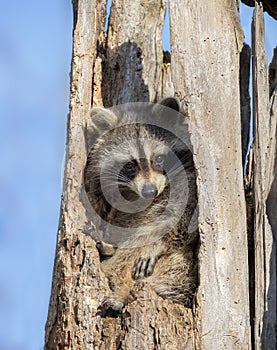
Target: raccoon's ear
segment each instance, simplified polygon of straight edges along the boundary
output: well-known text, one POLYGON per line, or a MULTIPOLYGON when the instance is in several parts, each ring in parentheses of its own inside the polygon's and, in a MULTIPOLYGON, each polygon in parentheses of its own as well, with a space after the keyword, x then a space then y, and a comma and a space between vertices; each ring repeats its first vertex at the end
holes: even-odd
POLYGON ((158 115, 163 116, 167 114, 166 110, 167 109, 163 107, 167 107, 173 110, 174 111, 179 112, 180 110, 180 103, 178 98, 174 97, 166 97, 154 105, 152 110, 154 114, 158 115))
POLYGON ((178 112, 180 111, 180 102, 178 98, 176 97, 167 97, 158 102, 158 104, 163 106, 168 107, 178 112))
POLYGON ((111 110, 100 107, 93 107, 91 111, 91 119, 92 125, 94 128, 99 134, 100 135, 114 128, 117 122, 117 117, 111 110))

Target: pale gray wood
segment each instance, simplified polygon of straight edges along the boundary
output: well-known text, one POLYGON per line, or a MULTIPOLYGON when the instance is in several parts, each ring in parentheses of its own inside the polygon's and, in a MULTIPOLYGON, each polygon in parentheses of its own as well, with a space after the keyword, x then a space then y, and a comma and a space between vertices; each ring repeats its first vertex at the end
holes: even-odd
POLYGON ((198 169, 199 201, 199 224, 201 235, 201 243, 199 255, 200 282, 195 309, 196 349, 250 349, 250 332, 248 286, 247 235, 242 163, 239 82, 239 58, 243 43, 243 34, 240 25, 235 1, 214 0, 210 1, 175 0, 170 12, 171 18, 172 79, 175 90, 188 113, 196 164, 198 169))
POLYGON ((96 56, 96 46, 97 38, 103 29, 105 17, 105 3, 101 0, 81 0, 74 4, 75 24, 74 33, 74 42, 71 77, 70 113, 68 121, 68 129, 63 191, 54 270, 53 275, 52 289, 45 335, 45 349, 92 349, 93 335, 96 331, 94 318, 100 301, 104 296, 107 286, 103 275, 99 274, 99 260, 94 241, 88 236, 83 233, 84 227, 87 220, 84 204, 80 201, 80 193, 83 181, 82 170, 86 162, 86 142, 84 132, 85 121, 89 119, 92 96, 92 69, 96 56))
POLYGON ((157 1, 158 0, 142 1, 114 0, 111 9, 110 19, 105 49, 106 53, 105 57, 102 61, 103 69, 102 89, 103 105, 107 107, 128 102, 153 102, 161 97, 162 84, 162 65, 163 61, 162 40, 162 29, 167 2, 167 0, 157 1))
POLYGON ((277 148, 276 144, 277 132, 276 124, 277 118, 277 88, 275 88, 270 100, 270 123, 269 128, 271 129, 270 134, 272 138, 269 142, 270 151, 269 154, 269 170, 268 175, 269 179, 268 196, 266 202, 266 213, 269 225, 268 232, 268 238, 266 242, 266 249, 268 258, 268 267, 267 271, 268 275, 266 310, 264 317, 265 329, 263 342, 265 349, 268 345, 268 349, 273 349, 273 344, 277 345, 276 333, 277 311, 277 258, 276 253, 277 245, 276 247, 277 235, 277 205, 276 207, 277 199, 277 148))
POLYGON ((276 189, 276 90, 272 96, 271 101, 269 101, 268 62, 264 44, 264 18, 262 5, 256 3, 254 13, 252 27, 253 69, 253 110, 254 138, 253 151, 254 155, 253 170, 254 228, 255 266, 255 288, 254 343, 255 349, 276 349, 276 246, 274 235, 276 232, 276 218, 277 216, 276 205, 277 194, 276 189))

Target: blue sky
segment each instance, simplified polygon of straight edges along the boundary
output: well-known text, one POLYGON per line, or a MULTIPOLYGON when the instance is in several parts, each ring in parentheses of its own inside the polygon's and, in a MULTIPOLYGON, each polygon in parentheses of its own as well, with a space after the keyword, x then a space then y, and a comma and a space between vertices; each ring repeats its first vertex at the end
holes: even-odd
POLYGON ((42 350, 44 326, 47 312, 55 247, 61 188, 61 168, 65 145, 66 119, 69 97, 69 78, 72 38, 72 13, 70 0, 27 1, 12 0, 1 3, 0 22, 0 74, 1 78, 0 89, 0 154, 1 158, 0 177, 0 264, 1 268, 0 289, 0 349, 5 350, 42 350))
MULTIPOLYGON (((72 15, 71 0, 31 0, 27 2, 16 0, 2 1, 0 16, 0 77, 0 155, 1 159, 0 172, 0 264, 1 268, 0 289, 0 350, 37 350, 43 348, 44 326, 46 318, 51 284, 51 275, 53 266, 61 190, 62 167, 65 145, 66 122, 69 100, 69 79, 72 38, 72 15)), ((277 43, 277 22, 266 18, 266 45, 269 53, 277 43)), ((247 31, 247 41, 249 42, 249 31, 252 14, 252 9, 246 9, 243 5, 242 10, 243 15, 242 22, 247 31)), ((167 35, 164 39, 165 48, 169 49, 167 35)))

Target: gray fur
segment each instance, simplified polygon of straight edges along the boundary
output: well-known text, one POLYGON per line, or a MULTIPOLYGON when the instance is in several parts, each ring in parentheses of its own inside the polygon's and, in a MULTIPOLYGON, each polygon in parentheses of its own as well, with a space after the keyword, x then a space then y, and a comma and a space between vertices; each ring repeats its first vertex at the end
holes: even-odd
MULTIPOLYGON (((119 310, 126 303, 132 286, 138 279, 150 284, 159 295, 190 307, 197 285, 197 261, 195 256, 196 252, 198 236, 197 232, 188 233, 190 222, 197 205, 196 176, 192 156, 189 152, 184 153, 184 144, 172 134, 160 132, 158 127, 148 128, 144 124, 157 120, 168 128, 173 125, 172 130, 176 130, 186 137, 185 145, 189 143, 189 136, 186 125, 184 125, 182 116, 176 117, 176 112, 171 116, 172 120, 161 120, 168 118, 168 109, 161 109, 161 105, 171 106, 174 110, 179 108, 179 102, 171 98, 163 99, 159 107, 149 105, 140 109, 131 107, 110 112, 103 109, 93 110, 92 117, 98 134, 96 140, 89 153, 84 175, 85 187, 90 203, 97 213, 104 220, 101 229, 107 239, 106 243, 98 242, 99 253, 102 258, 101 267, 107 277, 113 294, 103 302, 103 307, 119 310), (158 147, 163 148, 163 143, 168 148, 179 154, 190 154, 183 159, 182 169, 178 168, 171 170, 171 180, 174 185, 170 187, 170 183, 166 183, 159 194, 148 207, 136 213, 127 213, 125 209, 131 208, 135 200, 141 199, 136 179, 129 181, 118 183, 118 177, 113 175, 113 164, 117 161, 123 161, 127 162, 140 156, 140 148, 143 152, 154 151, 158 147), (113 239, 117 231, 108 232, 113 227, 119 227, 118 232, 130 229, 135 233, 129 237, 122 234, 117 245, 113 239), (106 178, 105 189, 112 201, 112 207, 108 204, 101 188, 100 177, 101 171, 106 178), (126 208, 123 199, 113 193, 119 187, 126 201, 126 208), (184 195, 188 197, 184 207, 184 195), (118 206, 124 210, 116 210, 118 206), (108 132, 111 127, 116 128, 108 132), (102 117, 106 121, 100 121, 102 117), (156 146, 155 140, 160 146, 156 146), (169 199, 173 196, 174 200, 169 199)), ((163 183, 163 174, 155 172, 158 184, 163 183)))

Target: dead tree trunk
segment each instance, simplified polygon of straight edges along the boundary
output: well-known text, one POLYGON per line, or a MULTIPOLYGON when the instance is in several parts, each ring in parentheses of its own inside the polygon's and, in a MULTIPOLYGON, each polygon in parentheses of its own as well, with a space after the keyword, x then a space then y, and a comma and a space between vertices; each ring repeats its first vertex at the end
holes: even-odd
POLYGON ((200 280, 195 317, 197 332, 196 344, 198 349, 248 349, 250 344, 248 285, 247 240, 245 204, 243 182, 240 111, 239 76, 240 53, 243 43, 243 35, 235 2, 225 1, 200 2, 179 0, 171 9, 172 61, 172 79, 175 91, 188 111, 197 166, 199 174, 199 222, 201 242, 199 256, 200 280))
MULTIPOLYGON (((269 87, 268 74, 268 63, 264 45, 264 25, 263 10, 262 6, 256 3, 253 20, 252 27, 253 69, 253 121, 254 125, 253 160, 252 168, 253 178, 253 226, 254 254, 255 282, 254 319, 253 340, 255 349, 276 349, 276 244, 277 212, 276 205, 277 197, 276 176, 277 172, 276 163, 276 118, 277 114, 276 93, 276 82, 273 78, 269 87)), ((275 58, 271 68, 276 71, 276 62, 274 67, 275 58)))
MULTIPOLYGON (((106 14, 106 0, 73 0, 74 14, 74 45, 72 62, 70 112, 68 124, 67 152, 52 290, 46 327, 45 350, 64 349, 161 349, 251 349, 247 223, 246 206, 243 183, 242 150, 245 158, 245 139, 241 140, 240 62, 240 54, 243 44, 243 35, 238 16, 237 1, 217 0, 208 1, 176 0, 170 4, 172 63, 164 63, 161 36, 167 0, 113 0, 107 34, 103 33, 106 14), (174 94, 178 96, 188 117, 198 175, 199 223, 200 242, 199 255, 199 285, 193 310, 159 297, 146 285, 137 283, 132 291, 132 299, 120 317, 102 317, 98 310, 101 301, 109 291, 108 284, 100 268, 99 256, 93 237, 97 237, 96 221, 91 212, 84 192, 83 175, 90 139, 90 109, 92 105, 109 107, 116 104, 131 102, 153 102, 165 96, 174 94)), ((254 190, 254 214, 248 221, 255 229, 251 236, 255 246, 255 328, 255 349, 260 349, 259 345, 274 328, 276 312, 269 312, 276 301, 271 291, 276 291, 276 270, 272 275, 270 269, 276 268, 275 245, 272 234, 276 235, 276 210, 273 203, 276 199, 276 146, 273 140, 277 129, 273 117, 276 113, 275 86, 271 101, 271 118, 265 119, 265 126, 259 126, 263 100, 255 99, 255 137, 258 141, 254 145, 255 162, 253 166, 254 190), (265 160, 264 152, 268 152, 270 163, 265 160), (264 334, 258 332, 261 326, 264 334)), ((259 61, 259 50, 255 49, 254 57, 259 61)), ((253 89, 259 91, 259 80, 253 89)))

